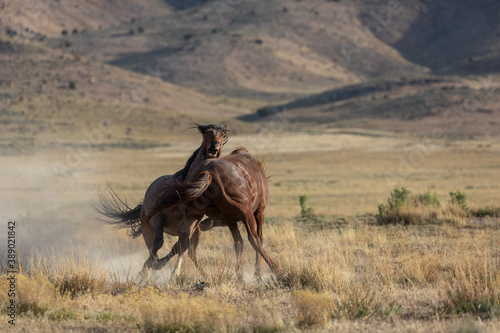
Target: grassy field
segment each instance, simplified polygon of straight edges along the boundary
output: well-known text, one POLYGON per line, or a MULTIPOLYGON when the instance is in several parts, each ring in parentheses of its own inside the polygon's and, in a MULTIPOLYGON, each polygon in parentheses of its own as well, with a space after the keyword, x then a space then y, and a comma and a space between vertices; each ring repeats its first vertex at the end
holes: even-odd
MULTIPOLYGON (((394 187, 405 186, 415 192, 434 191, 445 201, 450 191, 463 190, 469 195, 470 206, 496 205, 500 200, 499 185, 492 179, 500 179, 500 141, 496 138, 473 141, 435 141, 431 143, 410 137, 398 136, 383 132, 333 133, 314 134, 266 131, 253 135, 233 135, 224 149, 224 154, 229 154, 234 147, 245 145, 251 153, 265 160, 270 176, 270 200, 267 216, 294 216, 300 213, 298 197, 306 193, 310 199, 309 204, 320 214, 349 216, 376 212, 378 204, 382 203, 394 187)), ((139 142, 137 149, 120 149, 108 146, 93 146, 84 154, 78 154, 78 141, 67 149, 45 150, 28 156, 4 156, 2 162, 5 181, 0 188, 0 194, 2 198, 0 216, 4 219, 25 215, 28 211, 38 218, 49 209, 56 210, 72 204, 88 210, 88 202, 97 197, 98 188, 104 188, 107 181, 132 204, 141 200, 148 185, 158 176, 173 173, 181 168, 190 154, 200 143, 199 135, 193 131, 192 135, 181 142, 166 137, 148 148, 148 143, 139 142), (58 167, 54 172, 53 163, 64 165, 68 168, 58 167)), ((124 148, 131 142, 123 141, 124 148)))
MULTIPOLYGON (((16 219, 18 243, 23 271, 17 275, 17 327, 3 326, 12 331, 90 331, 201 332, 267 332, 308 330, 422 332, 493 332, 499 330, 498 314, 500 310, 499 221, 494 217, 486 218, 470 217, 450 202, 449 192, 458 190, 466 193, 469 212, 475 212, 479 208, 499 206, 499 187, 492 179, 499 179, 500 145, 496 139, 477 141, 437 141, 423 151, 417 139, 380 132, 329 132, 314 134, 266 131, 252 136, 232 136, 224 152, 243 143, 256 155, 265 159, 270 175, 270 200, 264 233, 265 247, 287 274, 280 282, 267 271, 263 282, 257 283, 253 278, 254 251, 245 240, 245 285, 240 285, 234 275, 235 257, 229 232, 221 228, 204 233, 198 253, 210 286, 201 290, 195 286, 202 278, 188 259, 184 264, 181 277, 175 281, 168 280, 174 261, 149 285, 135 285, 135 277, 148 255, 142 239, 131 239, 124 230, 116 231, 98 221, 89 204, 108 181, 132 206, 140 201, 147 186, 158 175, 174 172, 181 167, 198 140, 172 141, 168 146, 133 149, 102 147, 94 149, 62 174, 54 173, 53 162, 66 163, 66 150, 51 150, 24 156, 4 156, 5 183, 1 186, 2 220, 16 219), (403 186, 415 194, 434 191, 441 204, 438 208, 404 207, 391 217, 395 223, 401 216, 426 214, 421 222, 411 225, 377 223, 375 215, 379 204, 387 205, 390 191, 403 186), (316 215, 302 217, 299 196, 308 195, 305 208, 312 208, 316 215)), ((168 236, 160 255, 165 255, 176 239, 168 236)), ((0 301, 4 313, 9 300, 6 292, 1 292, 0 301)), ((0 289, 7 290, 8 282, 3 268, 0 289)))
MULTIPOLYGON (((381 226, 355 218, 323 221, 324 227, 308 219, 267 219, 265 230, 266 247, 286 272, 286 277, 282 282, 266 277, 263 283, 255 283, 251 277, 254 255, 248 245, 245 252, 247 279, 246 285, 239 284, 234 274, 234 256, 228 230, 214 230, 205 234, 199 252, 199 257, 208 274, 206 281, 211 285, 203 289, 195 287, 200 277, 191 262, 185 262, 181 276, 175 281, 163 282, 173 264, 160 274, 157 284, 139 286, 134 284, 131 270, 113 268, 104 260, 89 260, 85 253, 64 251, 24 257, 25 271, 17 275, 18 313, 16 328, 7 327, 8 331, 84 331, 205 332, 268 332, 309 330, 419 332, 495 332, 500 326, 498 321, 500 288, 499 244, 498 221, 467 222, 463 227, 448 225, 403 226, 399 225, 381 226)), ((120 238, 119 246, 109 245, 108 252, 124 252, 124 248, 135 243, 124 234, 117 234, 113 238, 120 238)), ((3 292, 0 299, 3 309, 9 303, 3 292)), ((8 282, 4 274, 0 287, 5 291, 8 282)))

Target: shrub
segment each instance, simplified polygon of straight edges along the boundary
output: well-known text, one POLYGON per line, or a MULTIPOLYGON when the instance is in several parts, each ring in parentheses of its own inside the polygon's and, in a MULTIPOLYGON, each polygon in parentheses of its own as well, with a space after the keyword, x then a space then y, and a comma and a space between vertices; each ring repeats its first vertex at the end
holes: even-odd
POLYGON ((451 204, 456 205, 462 208, 462 210, 466 211, 468 210, 466 202, 467 198, 465 193, 462 192, 457 190, 456 192, 449 192, 451 204))
POLYGON ((429 190, 427 192, 420 194, 416 194, 413 198, 416 204, 420 204, 426 206, 435 208, 439 208, 441 205, 437 196, 437 193, 435 192, 431 194, 429 190))
POLYGON ((433 223, 440 222, 438 217, 440 212, 436 209, 440 207, 440 203, 436 193, 431 193, 428 191, 424 193, 413 195, 411 193, 407 188, 402 187, 400 188, 395 188, 390 194, 390 196, 387 200, 387 205, 381 203, 378 207, 377 221, 381 224, 400 223, 405 225, 412 224, 433 223))
POLYGON ((314 215, 314 212, 312 208, 308 207, 307 207, 306 203, 308 199, 307 195, 304 194, 304 195, 299 196, 299 200, 301 208, 301 216, 304 217, 310 217, 314 215))
POLYGON ((145 32, 145 28, 143 26, 139 26, 137 30, 139 34, 140 33, 144 33, 145 32))
POLYGON ((76 82, 74 81, 70 81, 68 85, 69 89, 73 89, 72 90, 76 89, 76 82))
POLYGON ((404 187, 399 188, 401 189, 395 188, 390 194, 390 196, 387 201, 387 206, 383 204, 378 204, 378 210, 377 221, 382 222, 391 223, 392 219, 390 215, 394 212, 399 210, 403 207, 409 206, 410 191, 404 187))
POLYGON ((500 208, 496 207, 495 207, 485 206, 487 207, 482 207, 468 210, 471 216, 482 218, 480 217, 499 217, 500 215, 500 208))
POLYGON ((391 209, 395 209, 400 208, 409 204, 410 192, 409 190, 402 186, 400 190, 396 188, 391 192, 390 197, 388 200, 389 208, 391 209))

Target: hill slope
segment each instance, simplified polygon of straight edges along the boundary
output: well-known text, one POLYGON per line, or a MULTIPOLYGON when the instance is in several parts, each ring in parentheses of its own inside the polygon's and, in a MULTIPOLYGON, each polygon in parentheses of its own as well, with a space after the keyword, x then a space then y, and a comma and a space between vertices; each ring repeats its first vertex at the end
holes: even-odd
MULTIPOLYGON (((106 117, 113 108, 130 108, 131 100, 134 108, 141 109, 136 118, 128 117, 120 131, 126 133, 128 126, 145 137, 162 133, 166 125, 163 120, 166 112, 174 112, 185 120, 189 116, 214 122, 236 118, 257 123, 246 126, 233 119, 235 128, 251 131, 273 118, 255 116, 255 111, 265 105, 260 114, 264 115, 277 106, 293 117, 293 121, 320 124, 324 127, 355 127, 409 130, 415 127, 429 130, 431 126, 450 124, 445 115, 477 92, 478 87, 493 93, 474 107, 473 115, 467 116, 457 135, 462 136, 494 132, 500 102, 496 96, 498 76, 483 87, 475 75, 500 72, 500 3, 482 0, 473 4, 464 0, 447 0, 436 3, 420 0, 409 3, 379 0, 333 1, 256 1, 228 2, 143 0, 137 1, 52 1, 44 9, 33 0, 0 3, 0 34, 8 34, 0 48, 1 74, 2 121, 8 130, 21 133, 31 127, 29 118, 24 123, 20 115, 35 114, 42 119, 46 114, 55 119, 70 119, 84 127, 106 117), (153 84, 155 88, 143 92, 144 81, 153 84)), ((48 141, 71 140, 72 130, 37 130, 36 135, 46 137, 48 141)))
POLYGON ((38 43, 28 42, 13 42, 0 39, 0 123, 2 127, 0 138, 0 145, 3 153, 19 152, 77 143, 87 138, 83 132, 93 132, 97 130, 106 134, 98 143, 104 145, 134 147, 148 146, 152 140, 156 144, 167 144, 169 139, 187 129, 190 117, 200 121, 213 121, 214 114, 219 121, 228 120, 245 112, 233 103, 221 104, 219 100, 163 81, 161 77, 162 68, 153 68, 150 75, 143 75, 42 46, 38 43))

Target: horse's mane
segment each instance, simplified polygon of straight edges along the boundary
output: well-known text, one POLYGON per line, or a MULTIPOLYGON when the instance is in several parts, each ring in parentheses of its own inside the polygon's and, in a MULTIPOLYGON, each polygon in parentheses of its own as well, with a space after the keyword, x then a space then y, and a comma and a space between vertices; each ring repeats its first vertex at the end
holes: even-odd
POLYGON ((184 168, 176 172, 173 176, 173 178, 179 181, 183 182, 185 179, 191 166, 195 159, 201 148, 201 145, 199 148, 194 151, 192 155, 187 161, 184 168))

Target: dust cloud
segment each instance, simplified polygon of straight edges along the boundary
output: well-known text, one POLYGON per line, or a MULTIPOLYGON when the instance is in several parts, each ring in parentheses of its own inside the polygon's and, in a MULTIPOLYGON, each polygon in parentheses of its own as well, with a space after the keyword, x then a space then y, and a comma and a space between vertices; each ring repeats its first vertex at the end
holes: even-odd
POLYGON ((7 257, 7 221, 15 221, 15 233, 16 249, 21 265, 31 258, 39 258, 39 256, 53 256, 58 257, 84 256, 93 262, 101 266, 107 271, 123 277, 137 274, 148 254, 145 246, 141 238, 133 239, 127 235, 125 230, 117 230, 101 221, 97 213, 91 206, 92 201, 98 199, 98 191, 107 184, 98 177, 93 178, 102 167, 94 161, 86 161, 85 165, 72 170, 62 178, 54 172, 51 164, 55 157, 38 154, 30 156, 7 156, 3 157, 0 193, 0 219, 2 223, 0 230, 0 264, 4 267, 7 257))

